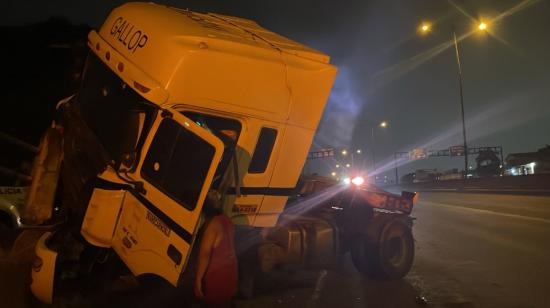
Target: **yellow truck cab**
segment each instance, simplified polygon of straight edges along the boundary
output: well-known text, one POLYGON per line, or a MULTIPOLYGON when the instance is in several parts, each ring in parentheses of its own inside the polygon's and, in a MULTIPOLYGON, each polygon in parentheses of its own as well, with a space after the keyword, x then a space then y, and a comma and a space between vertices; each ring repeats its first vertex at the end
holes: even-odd
MULTIPOLYGON (((71 220, 81 213, 81 234, 88 245, 113 249, 135 275, 155 274, 176 285, 185 265, 196 234, 203 203, 209 191, 217 191, 226 212, 236 224, 259 227, 274 227, 299 176, 336 74, 336 68, 330 64, 328 56, 269 31, 250 20, 214 14, 202 14, 151 3, 128 3, 112 11, 98 32, 92 31, 87 38, 90 51, 85 68, 81 88, 75 96, 60 103, 57 110, 79 119, 77 125, 58 118, 54 124, 64 133, 64 157, 59 176, 66 194, 71 190, 71 220), (85 168, 79 166, 92 155, 98 157, 85 168), (87 194, 88 204, 77 204, 87 194)), ((41 269, 49 272, 33 271, 33 293, 43 300, 50 303, 53 295, 53 277, 42 279, 41 274, 53 275, 57 252, 43 251, 56 237, 46 233, 37 246, 41 269)), ((44 202, 44 194, 35 186, 27 210, 44 202)), ((49 219, 50 212, 42 210, 30 218, 40 222, 49 219)))
MULTIPOLYGON (((114 9, 98 32, 92 31, 88 37, 89 53, 79 93, 58 103, 58 114, 43 140, 35 166, 24 213, 26 220, 39 224, 51 221, 53 204, 61 204, 67 221, 64 226, 43 235, 36 247, 37 260, 33 265, 31 290, 41 301, 50 302, 61 288, 59 281, 68 269, 65 263, 82 263, 104 258, 106 252, 115 252, 134 276, 151 275, 161 278, 176 286, 184 271, 200 225, 202 208, 206 198, 219 203, 237 226, 258 230, 272 230, 270 243, 284 237, 281 250, 303 261, 305 256, 296 256, 297 247, 291 238, 298 231, 294 225, 284 228, 277 224, 290 195, 294 192, 337 71, 326 55, 269 31, 250 20, 209 13, 203 14, 151 3, 129 3, 114 9)), ((312 223, 319 234, 332 225, 324 222, 312 223)), ((331 229, 331 236, 337 237, 336 230, 331 229)))

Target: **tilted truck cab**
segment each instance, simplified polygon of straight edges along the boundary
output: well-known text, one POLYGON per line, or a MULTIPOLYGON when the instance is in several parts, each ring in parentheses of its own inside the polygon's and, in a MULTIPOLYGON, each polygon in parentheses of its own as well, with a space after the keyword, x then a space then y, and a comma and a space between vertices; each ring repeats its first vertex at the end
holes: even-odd
MULTIPOLYGON (((23 215, 27 221, 39 224, 53 220, 51 208, 59 206, 67 222, 53 232, 44 234, 36 247, 37 259, 33 267, 33 294, 49 303, 62 288, 60 279, 76 263, 85 269, 114 251, 133 275, 160 277, 176 287, 185 270, 201 221, 201 210, 206 199, 218 202, 236 225, 259 236, 250 247, 271 247, 272 255, 285 254, 279 261, 300 260, 309 264, 327 264, 311 259, 316 250, 323 260, 336 259, 328 252, 339 253, 343 233, 336 224, 337 217, 293 215, 280 216, 294 192, 336 74, 336 68, 330 64, 328 56, 269 31, 250 20, 209 13, 203 14, 150 3, 130 3, 113 10, 98 32, 92 31, 88 37, 89 54, 79 92, 58 104, 56 118, 43 139, 41 153, 35 162, 33 178, 23 215), (292 240, 293 236, 311 239, 311 234, 330 234, 331 242, 315 244, 292 240)), ((386 195, 386 200, 373 202, 380 204, 401 202, 400 197, 386 195)), ((409 210, 398 215, 408 217, 413 198, 404 198, 409 210)), ((411 266, 407 263, 397 276, 405 274, 411 266)), ((410 220, 404 219, 406 228, 410 228, 410 220)), ((359 233, 353 232, 346 235, 356 238, 359 233)), ((361 250, 354 259, 361 259, 361 250)))

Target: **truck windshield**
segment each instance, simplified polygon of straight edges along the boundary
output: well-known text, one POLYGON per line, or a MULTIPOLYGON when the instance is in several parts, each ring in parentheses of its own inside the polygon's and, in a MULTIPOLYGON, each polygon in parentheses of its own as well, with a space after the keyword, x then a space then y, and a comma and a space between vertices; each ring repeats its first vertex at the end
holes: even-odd
POLYGON ((77 98, 81 114, 88 127, 92 130, 112 160, 118 163, 122 162, 130 166, 135 153, 141 145, 152 123, 155 112, 153 104, 149 103, 122 80, 94 54, 90 52, 84 69, 83 80, 77 98))

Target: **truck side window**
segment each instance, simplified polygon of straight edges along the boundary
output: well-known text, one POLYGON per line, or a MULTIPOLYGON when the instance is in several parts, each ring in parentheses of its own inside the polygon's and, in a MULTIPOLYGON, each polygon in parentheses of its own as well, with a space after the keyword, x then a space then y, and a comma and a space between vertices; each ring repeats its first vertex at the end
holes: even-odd
POLYGON ((257 174, 265 172, 266 169, 269 162, 270 158, 277 135, 277 130, 275 129, 263 127, 260 132, 257 144, 249 166, 248 172, 257 174))
POLYGON ((164 119, 161 123, 147 154, 142 167, 141 173, 144 178, 157 188, 175 200, 189 210, 194 210, 216 149, 211 145, 193 133, 187 130, 172 119, 164 119))

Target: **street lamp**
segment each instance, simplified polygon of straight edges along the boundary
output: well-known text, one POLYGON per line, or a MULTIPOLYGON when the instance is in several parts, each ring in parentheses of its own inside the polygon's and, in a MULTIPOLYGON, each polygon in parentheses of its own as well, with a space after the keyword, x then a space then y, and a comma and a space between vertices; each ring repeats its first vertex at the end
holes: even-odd
POLYGON ((487 24, 483 22, 480 22, 478 26, 478 29, 482 31, 485 31, 487 28, 487 24))
MULTIPOLYGON (((375 126, 374 126, 372 127, 371 128, 371 141, 372 153, 373 167, 373 171, 376 167, 375 152, 375 126)), ((388 122, 386 121, 381 121, 377 126, 377 127, 382 128, 387 128, 388 126, 388 122)))
MULTIPOLYGON (((463 85, 462 69, 461 64, 459 47, 455 31, 453 29, 453 39, 457 64, 459 81, 460 104, 461 108, 462 132, 463 136, 464 158, 465 158, 464 163, 464 171, 465 169, 464 177, 466 180, 468 169, 468 149, 467 144, 465 123, 464 110, 463 85)), ((481 20, 477 25, 477 29, 480 31, 487 31, 488 27, 486 23, 481 20)), ((432 29, 430 27, 425 31, 422 32, 425 33, 432 29)), ((425 28, 422 25, 421 29, 425 28)))

